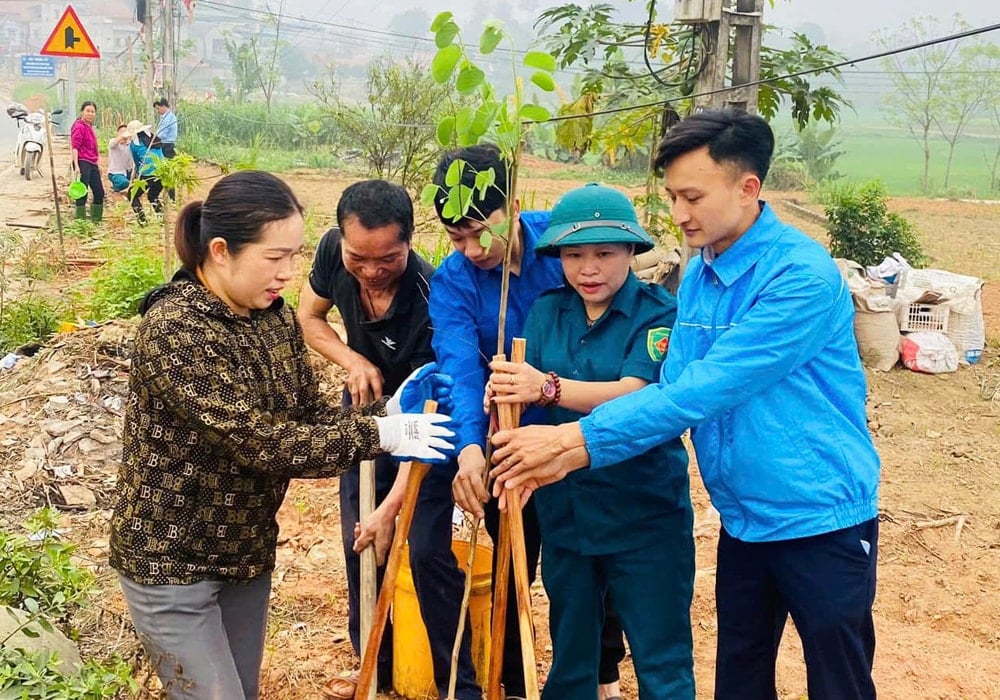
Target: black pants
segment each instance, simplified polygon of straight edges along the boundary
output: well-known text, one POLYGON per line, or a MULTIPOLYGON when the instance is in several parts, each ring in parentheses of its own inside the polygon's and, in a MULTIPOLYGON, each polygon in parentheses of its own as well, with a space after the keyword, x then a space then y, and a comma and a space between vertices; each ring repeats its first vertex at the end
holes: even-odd
POLYGON ((775 662, 786 620, 790 614, 803 643, 809 700, 874 700, 876 693, 871 674, 875 645, 872 609, 876 585, 878 518, 847 528, 811 537, 774 542, 750 543, 732 538, 723 527, 719 539, 716 584, 718 635, 715 697, 719 700, 775 700, 775 662))
MULTIPOLYGON (((105 192, 103 183, 98 165, 84 160, 79 160, 80 174, 80 180, 89 188, 92 195, 92 205, 103 205, 105 196, 105 192)), ((76 206, 85 206, 87 201, 87 194, 75 201, 76 206)))
MULTIPOLYGON (((422 484, 408 538, 411 570, 418 602, 430 645, 435 684, 440 697, 447 697, 452 652, 464 590, 465 577, 451 549, 453 502, 451 492, 453 469, 435 464, 422 484)), ((360 649, 360 556, 353 551, 355 522, 359 522, 359 468, 355 465, 341 476, 340 493, 341 521, 349 591, 349 633, 356 652, 360 649)), ((459 700, 481 700, 482 693, 476 681, 471 652, 471 626, 467 618, 460 654, 455 698, 459 700)), ((388 493, 396 474, 396 467, 391 458, 383 456, 376 460, 376 500, 380 503, 388 493)), ((392 630, 388 625, 379 651, 378 674, 380 687, 391 687, 392 669, 392 630)), ((379 567, 377 580, 380 588, 385 567, 379 567)))
MULTIPOLYGON (((147 198, 154 210, 158 212, 162 211, 162 205, 159 198, 163 188, 161 181, 157 178, 143 175, 140 179, 146 183, 146 187, 145 191, 147 198)), ((140 221, 145 221, 145 216, 141 201, 142 193, 142 189, 137 189, 130 194, 130 203, 133 210, 137 215, 140 221)))
MULTIPOLYGON (((506 626, 501 679, 507 696, 526 696, 513 565, 511 561, 508 583, 506 626)), ((605 599, 605 623, 601 633, 601 657, 599 667, 599 683, 604 684, 618 681, 618 665, 625 656, 625 648, 620 620, 613 610, 610 601, 605 599)), ((523 510, 524 533, 529 579, 531 583, 535 582, 541 547, 541 536, 534 500, 529 500, 523 510)), ((485 506, 485 525, 494 543, 499 541, 499 518, 498 499, 492 498, 485 506)), ((493 561, 494 585, 496 578, 496 549, 494 549, 493 561)))

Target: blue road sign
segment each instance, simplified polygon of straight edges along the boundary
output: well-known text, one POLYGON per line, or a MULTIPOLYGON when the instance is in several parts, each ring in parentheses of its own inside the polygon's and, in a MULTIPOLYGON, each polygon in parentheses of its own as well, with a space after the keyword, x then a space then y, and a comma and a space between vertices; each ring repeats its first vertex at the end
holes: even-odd
POLYGON ((20 59, 20 73, 22 77, 55 78, 56 74, 55 60, 53 57, 36 55, 23 55, 20 59))

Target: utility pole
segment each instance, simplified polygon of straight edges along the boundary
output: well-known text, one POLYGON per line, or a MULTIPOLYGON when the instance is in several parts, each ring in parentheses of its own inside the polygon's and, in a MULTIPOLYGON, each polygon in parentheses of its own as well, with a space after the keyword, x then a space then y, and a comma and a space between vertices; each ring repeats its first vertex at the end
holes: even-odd
POLYGON ((761 38, 763 26, 763 0, 676 0, 675 21, 701 26, 706 50, 706 62, 699 75, 695 90, 696 94, 712 92, 711 94, 696 98, 696 109, 732 107, 756 114, 758 89, 756 85, 746 86, 759 79, 761 38), (725 88, 731 88, 723 92, 715 92, 725 88), (732 77, 727 85, 727 76, 732 77))
POLYGON ((146 55, 146 67, 145 84, 146 102, 145 109, 147 113, 147 118, 151 120, 153 113, 153 108, 152 104, 154 100, 153 86, 154 80, 154 59, 153 25, 152 0, 146 0, 145 4, 145 20, 143 24, 143 32, 146 55))
MULTIPOLYGON (((704 49, 705 63, 701 68, 695 88, 695 111, 714 108, 730 107, 752 113, 757 113, 758 85, 747 85, 759 81, 761 44, 763 25, 763 0, 676 0, 674 19, 678 22, 700 26, 704 49), (727 76, 732 77, 727 85, 727 76)), ((681 262, 682 272, 694 251, 686 243, 682 248, 681 262)))

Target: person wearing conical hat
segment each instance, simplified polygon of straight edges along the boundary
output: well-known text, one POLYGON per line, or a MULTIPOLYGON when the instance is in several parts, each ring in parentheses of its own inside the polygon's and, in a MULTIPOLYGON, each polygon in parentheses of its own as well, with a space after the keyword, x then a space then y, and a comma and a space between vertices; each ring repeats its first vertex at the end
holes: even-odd
MULTIPOLYGON (((598 678, 599 636, 603 621, 605 595, 620 619, 630 645, 641 700, 681 700, 694 697, 692 642, 689 611, 693 592, 694 549, 686 451, 678 437, 602 470, 573 472, 564 480, 536 491, 534 499, 542 536, 542 579, 550 601, 549 625, 553 648, 552 663, 542 695, 545 700, 592 698, 598 678)), ((545 406, 550 424, 576 421, 606 401, 628 394, 657 381, 676 315, 676 301, 663 287, 640 282, 629 267, 634 255, 652 249, 653 241, 640 225, 629 197, 610 187, 592 184, 567 192, 553 207, 548 227, 535 246, 536 255, 560 257, 566 286, 544 293, 531 308, 523 331, 527 342, 526 363, 493 362, 487 395, 495 402, 545 406)))
POLYGON ((126 126, 125 137, 129 139, 129 146, 134 164, 134 172, 144 185, 130 192, 130 204, 141 224, 146 223, 146 216, 141 203, 141 198, 144 191, 154 211, 158 213, 162 212, 162 204, 159 198, 163 188, 160 180, 155 174, 157 163, 165 157, 159 142, 153 138, 152 127, 137 120, 131 120, 126 126))

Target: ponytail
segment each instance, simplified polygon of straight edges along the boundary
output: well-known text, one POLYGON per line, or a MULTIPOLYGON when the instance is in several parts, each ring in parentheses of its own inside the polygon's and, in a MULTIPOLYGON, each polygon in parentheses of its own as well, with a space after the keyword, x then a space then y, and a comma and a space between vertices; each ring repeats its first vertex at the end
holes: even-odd
POLYGON ((201 237, 201 223, 203 202, 199 200, 188 203, 177 217, 174 240, 178 257, 187 271, 194 273, 204 260, 205 254, 201 237))

